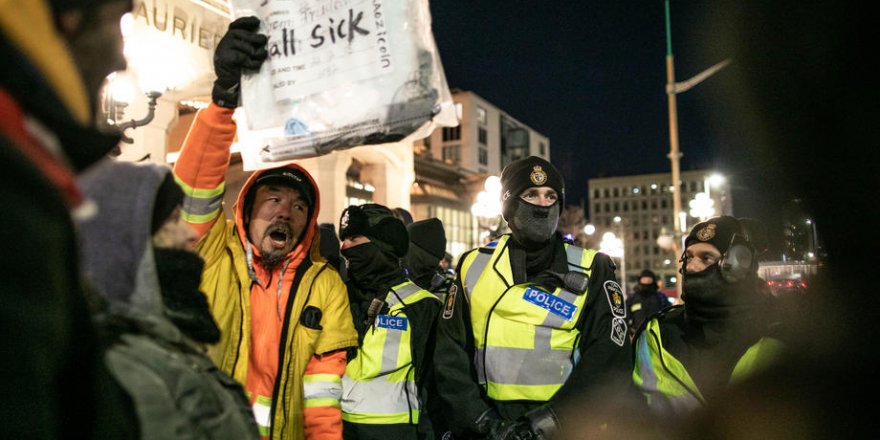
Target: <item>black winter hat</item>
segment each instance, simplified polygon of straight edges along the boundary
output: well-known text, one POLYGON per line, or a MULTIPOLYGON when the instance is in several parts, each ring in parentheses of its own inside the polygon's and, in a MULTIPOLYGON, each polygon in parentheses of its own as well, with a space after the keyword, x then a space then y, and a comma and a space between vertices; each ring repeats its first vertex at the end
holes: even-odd
POLYGON ((343 240, 353 236, 362 235, 368 238, 382 250, 391 253, 400 258, 405 256, 409 247, 409 238, 407 230, 402 221, 387 207, 377 204, 365 204, 360 206, 354 205, 350 206, 342 212, 339 225, 339 239, 343 240))
POLYGON ((155 234, 169 218, 176 207, 181 206, 184 198, 184 194, 182 190, 175 180, 172 173, 168 172, 158 188, 153 208, 151 224, 151 234, 155 234))
POLYGON ((657 279, 657 275, 652 271, 647 269, 644 269, 640 274, 639 278, 648 277, 649 277, 653 280, 651 281, 656 283, 657 279))
POLYGON ((243 212, 246 219, 249 218, 257 189, 261 186, 272 184, 280 185, 297 190, 307 203, 309 207, 309 216, 314 211, 315 191, 309 178, 299 170, 285 167, 281 167, 263 171, 249 188, 244 200, 243 212))
POLYGON ((503 170, 501 174, 503 217, 509 221, 514 212, 515 202, 521 193, 528 188, 546 186, 553 188, 557 193, 559 198, 557 203, 561 210, 564 205, 564 179, 555 166, 544 159, 535 155, 509 163, 503 170))
POLYGON ((695 243, 702 242, 708 243, 714 246, 723 255, 728 249, 735 233, 744 239, 749 238, 744 235, 744 231, 739 220, 731 216, 721 216, 712 218, 704 222, 699 223, 693 227, 685 240, 685 249, 695 243))
POLYGON ((399 207, 393 209, 395 216, 399 218, 403 222, 406 227, 413 223, 413 219, 411 214, 405 209, 399 207))
POLYGON ((431 218, 412 223, 407 226, 411 243, 416 246, 424 250, 439 260, 444 258, 446 245, 447 241, 445 235, 445 231, 442 222, 436 218, 431 218))

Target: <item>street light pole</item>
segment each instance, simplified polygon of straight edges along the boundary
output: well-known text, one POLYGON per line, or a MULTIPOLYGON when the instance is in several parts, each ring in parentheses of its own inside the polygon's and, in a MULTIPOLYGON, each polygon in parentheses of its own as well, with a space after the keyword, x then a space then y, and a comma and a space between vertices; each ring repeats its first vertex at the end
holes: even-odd
MULTIPOLYGON (((670 145, 670 151, 668 156, 671 162, 673 206, 673 218, 675 231, 681 231, 683 225, 679 218, 682 209, 680 171, 680 159, 682 155, 680 152, 676 95, 693 87, 729 64, 730 58, 722 61, 687 80, 679 83, 675 83, 674 62, 671 34, 670 1, 664 0, 665 9, 666 57, 667 80, 666 89, 668 98, 670 145)), ((677 291, 680 297, 682 291, 682 284, 679 280, 676 284, 677 291)), ((681 273, 681 262, 676 258, 676 272, 681 273)), ((675 236, 676 243, 681 241, 681 236, 675 236)))
MULTIPOLYGON (((666 87, 668 99, 670 144, 670 151, 668 156, 671 162, 674 230, 680 232, 681 226, 678 214, 681 210, 680 175, 680 159, 681 155, 679 151, 677 108, 675 85, 674 60, 672 49, 671 33, 670 5, 669 0, 665 0, 665 23, 667 52, 666 57, 667 82, 666 87)), ((682 291, 682 284, 680 280, 675 285, 680 298, 682 291)), ((676 257, 676 272, 680 274, 681 264, 676 257)), ((674 241, 678 243, 680 237, 677 233, 674 241)))

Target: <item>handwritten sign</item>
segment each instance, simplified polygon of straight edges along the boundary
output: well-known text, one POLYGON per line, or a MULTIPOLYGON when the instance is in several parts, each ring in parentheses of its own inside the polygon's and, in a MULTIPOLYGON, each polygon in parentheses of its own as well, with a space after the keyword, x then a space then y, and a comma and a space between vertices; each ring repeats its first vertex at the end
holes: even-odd
POLYGON ((434 129, 433 123, 448 126, 457 125, 454 108, 430 28, 430 12, 426 0, 232 0, 233 14, 237 16, 255 15, 261 19, 261 32, 268 36, 268 59, 257 74, 244 76, 242 83, 242 98, 249 130, 267 132, 260 145, 258 166, 294 159, 318 156, 334 150, 369 144, 395 142, 417 133, 421 138, 434 129))
MULTIPOLYGON (((393 71, 392 55, 384 24, 384 8, 382 0, 358 1, 354 0, 306 1, 296 10, 278 8, 270 11, 265 26, 268 30, 269 41, 268 45, 273 90, 291 88, 294 96, 312 95, 326 89, 326 85, 360 81, 393 71)), ((292 94, 282 91, 276 96, 289 96, 292 94)), ((285 2, 268 3, 286 7, 285 2)))

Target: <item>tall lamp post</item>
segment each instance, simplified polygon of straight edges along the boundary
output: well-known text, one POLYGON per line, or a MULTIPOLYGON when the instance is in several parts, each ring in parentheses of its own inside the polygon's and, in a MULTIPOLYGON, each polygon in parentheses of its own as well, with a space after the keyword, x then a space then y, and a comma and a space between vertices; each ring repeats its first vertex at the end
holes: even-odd
MULTIPOLYGON (((682 211, 682 206, 680 182, 680 156, 676 95, 688 90, 723 68, 730 63, 730 58, 718 63, 689 79, 685 81, 676 83, 674 69, 674 59, 672 50, 670 4, 670 0, 665 0, 665 18, 666 44, 667 51, 666 56, 666 64, 667 76, 666 91, 668 98, 670 138, 670 147, 669 158, 671 162, 674 230, 679 231, 683 228, 678 214, 682 211)), ((681 294, 681 284, 679 281, 677 288, 679 295, 681 294)), ((681 262, 676 262, 676 266, 679 270, 681 262)), ((679 237, 675 241, 681 241, 679 237)))

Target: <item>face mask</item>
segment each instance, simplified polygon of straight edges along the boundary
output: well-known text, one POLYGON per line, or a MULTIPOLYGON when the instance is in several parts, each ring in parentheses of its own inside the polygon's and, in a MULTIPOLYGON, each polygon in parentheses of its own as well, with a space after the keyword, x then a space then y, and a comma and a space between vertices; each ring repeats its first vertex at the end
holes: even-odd
POLYGON ((550 206, 539 206, 531 204, 518 198, 515 212, 509 224, 515 238, 527 248, 546 243, 552 236, 556 230, 559 218, 559 206, 555 203, 550 206))
POLYGON ((657 291, 656 285, 654 284, 641 284, 641 282, 638 286, 638 291, 641 293, 645 294, 649 294, 654 292, 657 291))
POLYGON ((730 315, 732 307, 737 299, 736 294, 724 280, 721 274, 719 264, 714 264, 700 272, 685 272, 684 279, 682 298, 686 305, 688 319, 701 323, 705 323, 726 318, 730 315))
POLYGON ((382 281, 396 274, 399 266, 397 259, 389 256, 385 253, 380 251, 374 243, 368 242, 359 245, 341 250, 342 256, 346 259, 347 273, 351 281, 361 288, 371 290, 386 286, 382 286, 382 281))

